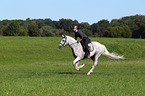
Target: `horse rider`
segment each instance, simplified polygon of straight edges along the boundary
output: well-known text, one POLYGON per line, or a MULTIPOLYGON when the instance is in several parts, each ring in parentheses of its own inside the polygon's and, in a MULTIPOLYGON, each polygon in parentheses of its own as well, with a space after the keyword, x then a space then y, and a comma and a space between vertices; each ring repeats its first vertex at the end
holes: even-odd
POLYGON ((90 53, 88 45, 90 42, 90 40, 86 34, 85 34, 81 31, 77 29, 77 25, 76 27, 75 25, 73 30, 75 33, 75 39, 76 41, 78 36, 80 39, 79 41, 81 42, 83 49, 85 53, 84 57, 86 58, 87 57, 91 54, 90 53))

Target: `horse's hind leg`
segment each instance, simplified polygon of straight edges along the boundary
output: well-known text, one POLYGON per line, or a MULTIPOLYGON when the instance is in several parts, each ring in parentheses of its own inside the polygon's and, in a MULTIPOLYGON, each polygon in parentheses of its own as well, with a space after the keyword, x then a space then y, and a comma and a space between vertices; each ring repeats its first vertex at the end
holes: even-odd
POLYGON ((93 59, 94 63, 94 64, 90 70, 87 74, 88 75, 90 75, 90 73, 93 73, 93 70, 96 65, 97 65, 98 59, 101 54, 99 52, 97 55, 96 53, 94 60, 93 59))

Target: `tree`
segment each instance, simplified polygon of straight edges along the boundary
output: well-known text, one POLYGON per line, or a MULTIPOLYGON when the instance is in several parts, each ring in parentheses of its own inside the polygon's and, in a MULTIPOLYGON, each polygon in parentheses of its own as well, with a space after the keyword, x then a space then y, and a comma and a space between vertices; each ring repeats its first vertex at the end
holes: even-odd
POLYGON ((67 32, 63 29, 55 29, 57 30, 57 34, 56 34, 58 37, 64 35, 62 34, 74 36, 72 34, 68 34, 68 32, 67 32))
POLYGON ((129 33, 127 36, 129 35, 129 38, 131 34, 132 38, 142 38, 143 37, 142 34, 143 36, 142 32, 143 34, 143 29, 145 26, 145 16, 139 15, 134 15, 136 16, 132 16, 122 17, 122 19, 118 19, 117 21, 117 19, 113 19, 111 22, 111 26, 113 27, 118 26, 123 27, 124 26, 128 26, 131 32, 127 32, 129 33))
POLYGON ((110 25, 108 20, 103 20, 99 21, 99 22, 92 25, 91 28, 94 35, 96 35, 96 33, 99 37, 103 37, 105 33, 105 31, 110 25))
POLYGON ((79 24, 77 20, 65 19, 61 19, 58 21, 52 21, 52 20, 48 18, 44 19, 32 19, 28 18, 25 20, 4 20, 0 21, 0 35, 17 36, 23 36, 27 35, 34 36, 39 36, 40 34, 39 29, 40 29, 45 26, 51 26, 53 30, 52 30, 55 35, 55 36, 59 36, 62 33, 64 33, 68 35, 74 36, 73 28, 75 25, 78 26, 78 29, 83 31, 90 36, 97 36, 101 37, 106 36, 106 32, 110 31, 109 30, 106 28, 111 27, 111 29, 110 30, 117 30, 109 34, 113 34, 110 36, 117 37, 123 37, 127 38, 131 36, 133 37, 131 38, 145 38, 144 33, 145 35, 145 16, 143 15, 134 15, 136 16, 131 16, 123 17, 120 19, 112 19, 112 20, 109 24, 109 21, 104 19, 98 22, 91 25, 90 25, 86 22, 80 23, 79 24), (130 28, 125 28, 124 26, 128 26, 130 28), (14 22, 16 23, 11 23, 14 22), (126 29, 127 31, 124 30, 126 29), (34 28, 31 28, 32 27, 34 28), (106 30, 108 31, 105 31, 106 30))
POLYGON ((79 29, 86 29, 90 30, 90 25, 86 22, 82 22, 84 23, 81 23, 78 25, 79 29))
POLYGON ((3 35, 6 36, 19 36, 20 34, 19 27, 20 29, 20 27, 17 22, 13 21, 10 23, 2 29, 3 31, 3 35))
POLYGON ((53 28, 50 26, 43 26, 40 30, 42 38, 43 37, 54 37, 55 35, 55 33, 53 33, 53 28))
POLYGON ((108 37, 120 37, 129 38, 133 35, 132 34, 129 27, 127 26, 119 27, 121 26, 118 26, 114 27, 108 27, 105 32, 105 35, 103 36, 108 37))
POLYGON ((123 26, 124 32, 122 36, 125 38, 131 38, 132 37, 132 33, 129 27, 128 26, 124 26, 124 28, 123 26))
POLYGON ((62 35, 62 34, 66 34, 67 36, 67 32, 62 29, 54 29, 53 27, 49 26, 43 26, 40 30, 42 38, 43 37, 52 37, 57 36, 58 37, 62 35))
POLYGON ((111 22, 111 26, 113 27, 121 25, 120 24, 118 21, 118 19, 112 19, 111 22))
POLYGON ((99 28, 99 27, 98 23, 95 23, 91 25, 92 34, 96 37, 97 36, 98 37, 99 36, 97 32, 98 32, 99 28))
POLYGON ((85 28, 80 30, 88 36, 93 36, 92 33, 92 31, 88 29, 85 28))
POLYGON ((48 19, 45 19, 44 23, 47 25, 51 26, 52 28, 56 28, 55 25, 51 19, 47 18, 48 19))
POLYGON ((92 31, 90 29, 90 25, 86 22, 82 22, 84 23, 80 23, 78 26, 79 31, 80 30, 88 36, 93 36, 92 31))
POLYGON ((27 35, 28 32, 23 26, 21 27, 20 28, 19 33, 20 31, 19 36, 27 36, 28 34, 27 35))
POLYGON ((39 20, 35 20, 37 25, 39 29, 43 26, 45 26, 45 23, 43 19, 37 19, 39 20))
POLYGON ((69 32, 69 34, 72 32, 74 31, 72 30, 75 25, 77 26, 78 25, 78 21, 76 20, 72 21, 71 19, 60 19, 59 22, 59 29, 63 29, 68 32, 69 32))
POLYGON ((123 27, 117 26, 115 27, 116 33, 116 37, 122 37, 122 33, 124 33, 124 31, 123 27))
POLYGON ((105 32, 104 36, 107 37, 117 37, 117 35, 116 28, 114 27, 108 27, 105 32))
POLYGON ((105 33, 105 31, 109 26, 110 25, 108 20, 102 20, 98 22, 99 27, 98 31, 99 29, 98 33, 99 37, 102 37, 105 33))
POLYGON ((141 34, 142 38, 145 38, 145 27, 142 27, 142 33, 141 34))
POLYGON ((40 36, 40 31, 37 25, 35 24, 30 24, 28 27, 28 32, 29 36, 40 36))

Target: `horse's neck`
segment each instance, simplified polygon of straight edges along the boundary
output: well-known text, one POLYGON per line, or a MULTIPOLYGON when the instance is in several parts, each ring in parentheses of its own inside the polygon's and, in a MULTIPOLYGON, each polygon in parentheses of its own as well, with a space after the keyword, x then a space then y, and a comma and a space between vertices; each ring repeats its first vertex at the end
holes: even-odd
MULTIPOLYGON (((72 50, 74 57, 81 56, 79 57, 84 56, 82 55, 83 51, 83 50, 81 46, 81 43, 77 43, 77 39, 76 41, 75 39, 71 37, 66 37, 68 38, 68 42, 70 47, 72 50)), ((82 57, 82 58, 83 58, 84 57, 82 57)))
POLYGON ((73 44, 77 42, 78 41, 73 38, 69 36, 68 37, 67 36, 69 45, 73 44))
POLYGON ((73 38, 68 36, 67 39, 68 37, 68 42, 71 48, 74 48, 72 49, 79 47, 79 44, 76 42, 78 41, 73 38))

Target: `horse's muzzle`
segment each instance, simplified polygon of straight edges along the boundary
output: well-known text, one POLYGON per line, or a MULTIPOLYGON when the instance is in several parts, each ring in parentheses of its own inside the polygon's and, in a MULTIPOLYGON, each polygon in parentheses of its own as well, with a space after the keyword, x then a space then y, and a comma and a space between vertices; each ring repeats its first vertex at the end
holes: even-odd
POLYGON ((59 45, 59 49, 62 49, 64 47, 61 45, 59 45))

